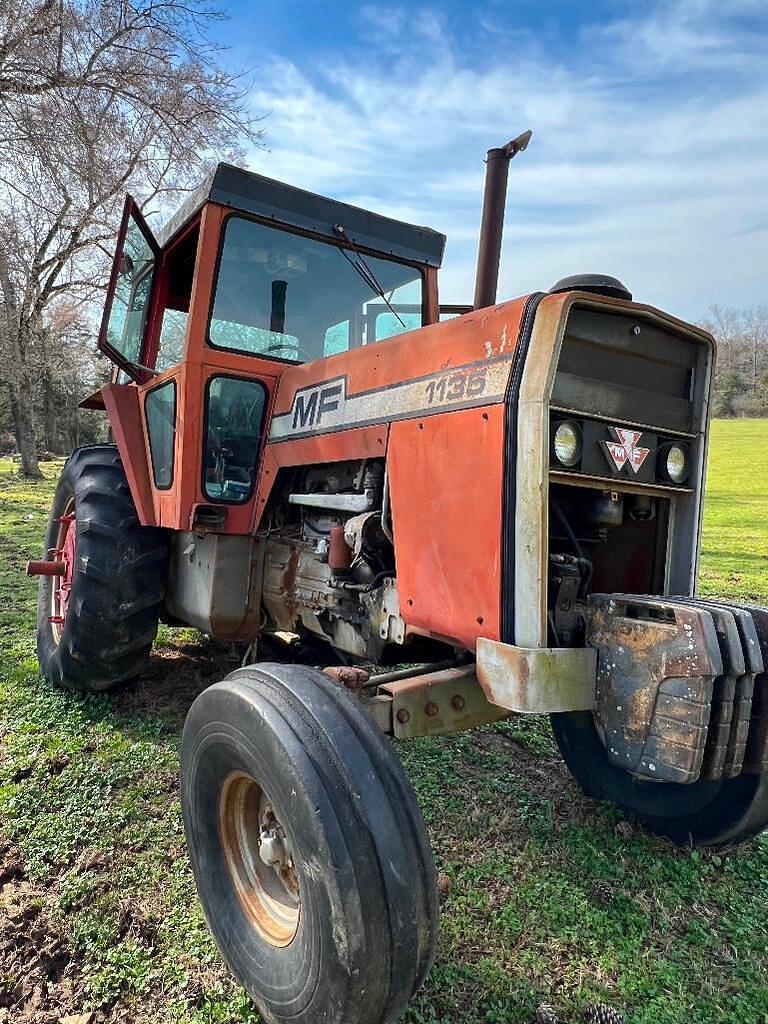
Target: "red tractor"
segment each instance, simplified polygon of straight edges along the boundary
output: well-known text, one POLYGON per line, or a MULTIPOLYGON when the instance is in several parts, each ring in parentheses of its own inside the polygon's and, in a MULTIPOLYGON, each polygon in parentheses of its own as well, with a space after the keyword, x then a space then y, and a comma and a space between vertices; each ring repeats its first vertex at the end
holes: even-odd
POLYGON ((768 823, 768 611, 695 598, 714 345, 708 333, 633 299, 620 281, 599 275, 570 277, 549 290, 494 305, 507 165, 528 136, 490 153, 475 307, 441 307, 437 294, 444 237, 222 164, 156 240, 130 197, 126 203, 99 343, 119 371, 87 404, 106 411, 115 443, 77 449, 64 467, 54 501, 39 574, 39 660, 52 683, 84 692, 105 691, 141 674, 161 620, 248 645, 244 666, 202 693, 189 710, 182 743, 182 800, 190 858, 207 918, 223 956, 270 1022, 376 1024, 395 1020, 429 969, 438 929, 433 860, 418 806, 389 739, 468 729, 515 713, 548 713, 566 764, 589 795, 616 803, 645 827, 677 841, 710 844, 744 840, 768 823))

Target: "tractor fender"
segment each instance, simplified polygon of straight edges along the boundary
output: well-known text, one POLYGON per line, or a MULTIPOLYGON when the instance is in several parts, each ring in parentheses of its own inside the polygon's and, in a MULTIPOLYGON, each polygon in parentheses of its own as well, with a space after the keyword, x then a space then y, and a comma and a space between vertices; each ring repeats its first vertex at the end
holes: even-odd
POLYGON ((152 491, 151 480, 139 391, 134 384, 125 385, 112 383, 101 388, 101 394, 115 441, 121 458, 141 526, 157 526, 152 491))

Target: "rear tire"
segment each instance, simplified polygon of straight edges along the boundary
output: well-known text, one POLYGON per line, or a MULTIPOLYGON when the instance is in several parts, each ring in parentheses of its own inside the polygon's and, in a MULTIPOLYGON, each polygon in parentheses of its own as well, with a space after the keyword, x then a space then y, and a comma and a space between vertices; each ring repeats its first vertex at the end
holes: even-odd
POLYGON ((393 749, 354 697, 314 668, 263 663, 238 670, 197 697, 187 717, 182 740, 182 803, 189 854, 203 908, 217 945, 236 978, 248 990, 267 1021, 277 1024, 311 1024, 322 1021, 350 1024, 388 1024, 396 1020, 430 968, 437 934, 437 901, 433 861, 423 822, 412 790, 393 749), (267 842, 276 828, 283 859, 264 873, 264 827, 267 842))
POLYGON ((642 780, 610 763, 590 712, 567 712, 550 716, 555 739, 568 768, 585 793, 593 799, 615 803, 633 820, 651 832, 685 845, 715 846, 744 841, 765 829, 768 824, 768 777, 755 775, 742 775, 726 780, 703 780, 687 785, 642 780))
POLYGON ((103 444, 77 449, 65 464, 56 488, 42 557, 62 544, 62 517, 75 517, 65 527, 76 532, 70 540, 73 557, 65 615, 57 615, 62 604, 55 591, 60 585, 57 577, 39 577, 37 650, 42 673, 53 685, 86 693, 107 690, 137 676, 145 666, 156 634, 164 596, 167 567, 167 540, 162 530, 141 526, 116 446, 103 444))

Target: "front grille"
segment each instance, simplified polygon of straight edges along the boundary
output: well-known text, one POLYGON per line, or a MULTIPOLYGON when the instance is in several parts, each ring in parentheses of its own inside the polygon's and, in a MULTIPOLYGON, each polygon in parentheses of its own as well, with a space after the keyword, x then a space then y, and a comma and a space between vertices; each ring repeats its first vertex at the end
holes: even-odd
POLYGON ((695 398, 697 375, 704 370, 703 345, 683 334, 632 315, 575 307, 568 317, 551 398, 551 408, 584 413, 614 422, 655 426, 661 430, 693 434, 701 427, 695 398))

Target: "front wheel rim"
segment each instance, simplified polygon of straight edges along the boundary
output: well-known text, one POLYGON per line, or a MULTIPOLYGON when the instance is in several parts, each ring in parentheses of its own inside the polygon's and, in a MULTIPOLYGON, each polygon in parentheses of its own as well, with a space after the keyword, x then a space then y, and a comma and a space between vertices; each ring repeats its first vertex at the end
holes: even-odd
POLYGON ((219 798, 219 818, 220 836, 226 864, 240 905, 248 921, 266 942, 275 947, 286 947, 293 941, 298 930, 301 905, 299 881, 290 837, 281 823, 270 800, 255 779, 242 771, 230 772, 224 781, 219 798))
POLYGON ((76 527, 75 500, 73 496, 67 504, 63 514, 58 519, 59 528, 55 547, 52 554, 54 561, 60 561, 64 565, 63 573, 52 577, 50 616, 54 641, 59 644, 69 608, 76 557, 76 527))

